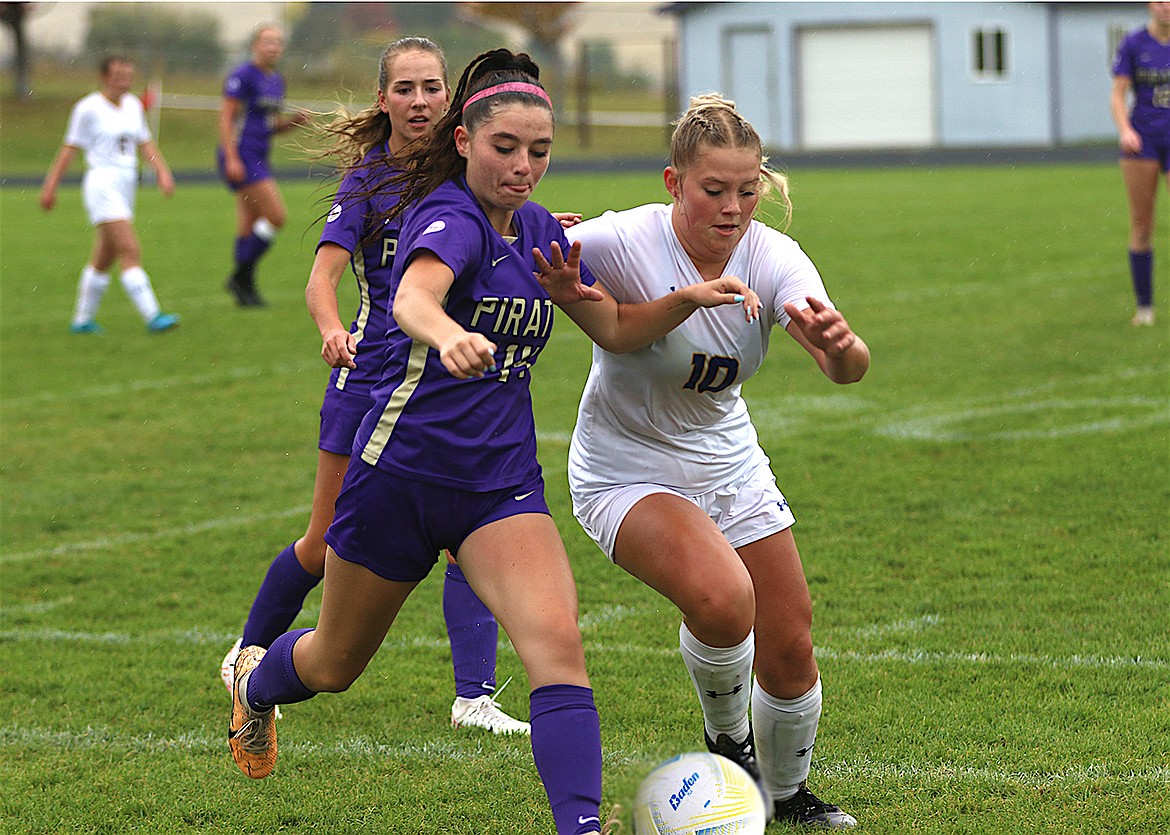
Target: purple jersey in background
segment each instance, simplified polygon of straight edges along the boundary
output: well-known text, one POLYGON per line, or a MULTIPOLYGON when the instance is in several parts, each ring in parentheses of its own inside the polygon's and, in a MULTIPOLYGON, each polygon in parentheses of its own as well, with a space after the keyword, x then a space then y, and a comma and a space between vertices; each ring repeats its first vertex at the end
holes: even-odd
POLYGON ((267 157, 277 120, 284 108, 285 82, 283 77, 278 71, 266 72, 250 62, 236 68, 226 79, 223 88, 223 96, 241 101, 241 107, 233 129, 236 144, 242 157, 267 157))
POLYGON ((1113 76, 1126 76, 1131 78, 1134 95, 1134 103, 1131 113, 1131 122, 1135 130, 1170 137, 1170 44, 1162 45, 1144 27, 1129 33, 1119 45, 1112 69, 1113 76))
POLYGON ((359 289, 359 306, 350 329, 357 342, 356 369, 334 369, 329 384, 340 390, 367 395, 380 378, 391 321, 390 307, 391 277, 400 232, 400 218, 389 224, 384 219, 398 202, 398 195, 388 190, 383 184, 394 172, 387 142, 365 154, 361 163, 348 173, 342 181, 325 222, 319 244, 334 243, 352 253, 350 261, 359 289))
MULTIPOLYGON (((442 365, 437 351, 413 340, 392 324, 384 377, 373 392, 376 401, 355 438, 354 453, 378 467, 410 478, 470 491, 484 491, 524 484, 540 474, 530 391, 531 370, 552 331, 554 305, 533 275, 536 268, 531 252, 538 247, 549 258, 551 241, 557 241, 565 252, 569 245, 561 225, 542 207, 530 201, 514 213, 513 224, 519 239, 510 245, 492 227, 462 178, 445 183, 407 212, 400 236, 393 282, 395 289, 413 254, 429 249, 456 274, 445 304, 446 313, 467 330, 482 333, 496 345, 495 370, 482 377, 459 381, 442 365)), ((582 263, 581 281, 590 285, 595 281, 582 263)))

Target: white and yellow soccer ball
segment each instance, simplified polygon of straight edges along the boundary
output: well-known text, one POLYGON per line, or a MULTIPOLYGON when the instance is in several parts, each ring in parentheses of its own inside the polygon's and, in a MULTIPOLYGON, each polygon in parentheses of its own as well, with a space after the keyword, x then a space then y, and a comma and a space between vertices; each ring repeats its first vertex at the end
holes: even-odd
POLYGON ((695 752, 681 754, 658 765, 641 784, 635 801, 634 816, 634 835, 763 835, 767 821, 764 797, 756 783, 746 771, 728 759, 712 753, 695 752))

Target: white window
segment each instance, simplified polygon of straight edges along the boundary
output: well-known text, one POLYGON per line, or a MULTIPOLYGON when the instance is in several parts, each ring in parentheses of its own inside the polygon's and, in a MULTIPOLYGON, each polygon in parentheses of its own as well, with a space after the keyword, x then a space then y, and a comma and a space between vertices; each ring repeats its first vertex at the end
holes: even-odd
POLYGON ((971 64, 973 76, 981 80, 1004 80, 1008 77, 1007 42, 1007 33, 1003 27, 986 27, 975 29, 972 33, 972 59, 971 64))
POLYGON ((1108 38, 1106 56, 1108 63, 1108 67, 1111 71, 1114 58, 1117 53, 1118 48, 1129 31, 1129 27, 1121 23, 1113 23, 1108 26, 1107 36, 1108 38))

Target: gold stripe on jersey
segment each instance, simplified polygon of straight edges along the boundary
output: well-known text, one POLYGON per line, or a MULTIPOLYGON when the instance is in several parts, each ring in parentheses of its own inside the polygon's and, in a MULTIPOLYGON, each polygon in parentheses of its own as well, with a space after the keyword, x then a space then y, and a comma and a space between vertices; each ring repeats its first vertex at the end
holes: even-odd
MULTIPOLYGON (((365 265, 363 248, 360 243, 353 254, 353 268, 358 284, 360 296, 360 304, 359 313, 354 334, 356 346, 360 349, 360 345, 364 337, 364 331, 371 313, 369 285, 365 265)), ((351 369, 341 368, 334 388, 343 391, 351 369)))
POLYGON ((413 341, 411 347, 404 379, 394 391, 380 417, 377 425, 362 452, 362 459, 372 465, 376 465, 406 405, 421 381, 430 347, 425 343, 413 341))

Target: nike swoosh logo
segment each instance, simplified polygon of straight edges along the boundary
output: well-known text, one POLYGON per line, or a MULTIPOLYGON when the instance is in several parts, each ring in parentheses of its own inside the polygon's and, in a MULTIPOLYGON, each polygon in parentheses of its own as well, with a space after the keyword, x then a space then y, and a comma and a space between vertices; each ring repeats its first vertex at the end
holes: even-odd
POLYGON ((510 256, 507 254, 499 258, 491 260, 491 266, 493 267, 497 265, 501 261, 505 259, 510 256))
POLYGON ((579 816, 577 821, 578 825, 583 825, 592 822, 596 822, 600 823, 599 817, 593 816, 588 817, 584 816, 579 816))
POLYGON ((519 495, 513 497, 515 501, 521 501, 525 499, 534 494, 535 491, 529 491, 529 492, 519 495))

